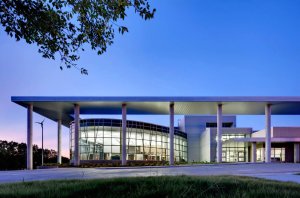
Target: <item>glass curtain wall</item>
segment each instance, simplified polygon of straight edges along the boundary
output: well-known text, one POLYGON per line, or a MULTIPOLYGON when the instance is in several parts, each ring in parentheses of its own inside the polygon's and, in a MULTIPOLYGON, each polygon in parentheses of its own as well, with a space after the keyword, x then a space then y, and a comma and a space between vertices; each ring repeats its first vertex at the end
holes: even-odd
POLYGON ((227 141, 233 138, 244 138, 247 136, 244 134, 223 134, 222 137, 222 161, 225 162, 246 162, 248 158, 248 152, 247 143, 243 142, 239 142, 227 141))
MULTIPOLYGON (((79 138, 80 160, 120 160, 121 152, 122 125, 121 120, 113 119, 86 119, 80 121, 80 136, 79 138)), ((167 127, 142 122, 132 121, 127 121, 126 137, 127 143, 127 160, 136 160, 169 161, 169 128, 167 127)), ((180 162, 187 161, 187 141, 186 134, 175 129, 174 142, 174 151, 175 161, 180 162)), ((74 152, 74 125, 72 122, 70 129, 70 146, 71 160, 74 152)))
MULTIPOLYGON (((285 149, 284 147, 280 148, 273 148, 272 146, 271 151, 271 160, 274 162, 285 162, 285 149)), ((265 161, 265 148, 257 148, 257 161, 265 161)))

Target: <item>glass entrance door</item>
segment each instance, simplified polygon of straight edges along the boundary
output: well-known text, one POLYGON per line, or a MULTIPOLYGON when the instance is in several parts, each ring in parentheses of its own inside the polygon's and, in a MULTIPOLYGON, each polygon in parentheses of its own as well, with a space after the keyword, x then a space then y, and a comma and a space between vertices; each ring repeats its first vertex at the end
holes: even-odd
POLYGON ((244 147, 223 147, 222 150, 222 161, 225 162, 245 162, 247 157, 246 155, 246 151, 244 147))

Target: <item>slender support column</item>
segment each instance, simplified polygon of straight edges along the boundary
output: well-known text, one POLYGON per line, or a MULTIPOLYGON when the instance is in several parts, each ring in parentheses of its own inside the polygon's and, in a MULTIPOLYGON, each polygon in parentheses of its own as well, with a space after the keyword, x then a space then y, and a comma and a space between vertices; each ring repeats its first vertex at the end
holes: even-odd
POLYGON ((256 142, 252 142, 251 145, 251 161, 252 163, 256 163, 257 156, 256 153, 256 142))
POLYGON ((57 136, 58 134, 57 145, 57 163, 59 164, 63 163, 61 161, 61 120, 59 120, 57 121, 58 127, 58 132, 57 136))
POLYGON ((271 105, 269 104, 268 103, 265 107, 265 112, 266 126, 265 133, 266 131, 265 144, 265 161, 266 163, 270 163, 271 161, 271 105))
POLYGON ((127 113, 126 104, 122 104, 122 164, 124 167, 127 163, 126 156, 127 158, 126 147, 127 147, 126 142, 126 129, 127 125, 126 127, 127 117, 126 119, 127 113))
POLYGON ((220 163, 222 162, 222 104, 218 104, 217 115, 217 162, 220 163))
POLYGON ((29 104, 27 108, 27 168, 28 170, 32 170, 33 168, 33 149, 32 144, 33 126, 33 105, 31 104, 29 104))
POLYGON ((300 144, 299 143, 295 143, 294 146, 294 161, 295 163, 299 163, 300 161, 300 144))
POLYGON ((170 106, 170 126, 169 133, 170 145, 169 149, 170 147, 169 163, 170 166, 174 165, 174 103, 171 103, 170 106))
POLYGON ((80 136, 79 132, 80 124, 80 117, 79 119, 80 111, 80 106, 77 104, 75 104, 74 107, 74 119, 75 117, 74 124, 74 138, 75 142, 74 149, 74 164, 75 166, 79 166, 80 164, 80 159, 79 144, 79 140, 80 136))

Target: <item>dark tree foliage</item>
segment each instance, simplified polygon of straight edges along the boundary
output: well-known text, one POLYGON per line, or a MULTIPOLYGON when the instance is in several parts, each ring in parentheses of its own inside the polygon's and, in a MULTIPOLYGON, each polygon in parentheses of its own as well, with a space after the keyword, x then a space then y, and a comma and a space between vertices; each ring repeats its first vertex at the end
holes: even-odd
MULTIPOLYGON (((26 164, 27 146, 25 143, 9 142, 0 140, 0 170, 9 170, 24 169, 26 168, 26 164)), ((44 162, 45 164, 50 163, 56 163, 57 161, 57 152, 54 150, 44 149, 44 162)), ((42 151, 37 145, 33 145, 33 164, 34 168, 41 165, 41 161, 42 151)), ((65 157, 62 157, 62 163, 69 163, 69 159, 65 157)))
POLYGON ((0 17, 1 23, 8 35, 15 38, 17 41, 24 40, 29 44, 36 44, 39 48, 39 52, 44 58, 55 59, 57 53, 61 61, 60 67, 62 70, 64 66, 68 68, 73 67, 80 69, 82 74, 87 74, 87 70, 83 68, 79 68, 75 62, 80 59, 79 51, 84 51, 85 44, 87 44, 100 55, 106 51, 108 46, 112 44, 115 34, 115 30, 122 34, 128 32, 128 28, 117 24, 120 20, 124 20, 126 16, 126 12, 129 8, 133 8, 143 19, 148 20, 154 18, 155 9, 151 9, 148 0, 0 0, 0 17))

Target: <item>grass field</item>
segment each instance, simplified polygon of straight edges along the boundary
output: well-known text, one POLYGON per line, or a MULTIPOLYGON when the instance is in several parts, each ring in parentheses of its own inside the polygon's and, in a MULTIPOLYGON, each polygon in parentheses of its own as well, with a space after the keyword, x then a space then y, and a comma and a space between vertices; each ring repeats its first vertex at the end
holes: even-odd
POLYGON ((201 177, 181 176, 161 176, 163 177, 129 178, 103 179, 93 180, 63 180, 35 182, 27 182, 11 184, 4 184, 0 185, 0 197, 39 197, 43 198, 54 197, 115 197, 119 198, 126 197, 211 197, 215 198, 220 197, 228 197, 232 198, 237 197, 300 197, 300 184, 278 182, 260 179, 246 177, 228 176, 205 176, 201 177))

